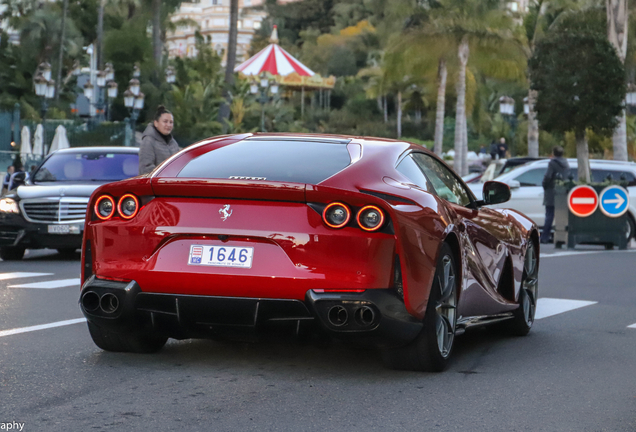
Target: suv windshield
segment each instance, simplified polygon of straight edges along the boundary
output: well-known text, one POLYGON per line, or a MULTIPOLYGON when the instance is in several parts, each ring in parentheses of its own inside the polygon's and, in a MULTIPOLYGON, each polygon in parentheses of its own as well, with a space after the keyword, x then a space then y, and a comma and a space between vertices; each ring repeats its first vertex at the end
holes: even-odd
POLYGON ((36 172, 33 178, 33 182, 52 182, 65 181, 69 182, 96 181, 116 181, 138 175, 138 155, 133 153, 92 152, 62 153, 57 153, 48 158, 36 172))

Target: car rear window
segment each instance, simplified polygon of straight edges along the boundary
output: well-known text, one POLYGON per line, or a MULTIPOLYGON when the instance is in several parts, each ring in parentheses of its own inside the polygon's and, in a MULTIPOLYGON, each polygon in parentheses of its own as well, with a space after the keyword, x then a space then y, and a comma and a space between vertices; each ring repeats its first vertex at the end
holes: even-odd
POLYGON ((178 176, 186 178, 229 179, 233 178, 314 184, 318 184, 346 167, 351 163, 351 159, 346 144, 326 142, 246 140, 211 151, 192 160, 182 169, 178 176))
POLYGON ((71 153, 56 153, 46 160, 36 172, 33 181, 38 182, 79 181, 117 181, 138 175, 139 165, 137 153, 84 152, 71 153))

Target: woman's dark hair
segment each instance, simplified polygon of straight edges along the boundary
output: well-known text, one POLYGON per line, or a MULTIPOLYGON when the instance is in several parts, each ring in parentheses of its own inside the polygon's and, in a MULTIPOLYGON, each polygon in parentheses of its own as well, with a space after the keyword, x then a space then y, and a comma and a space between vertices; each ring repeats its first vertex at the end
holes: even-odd
POLYGON ((154 118, 154 120, 157 121, 160 119, 163 114, 168 114, 172 115, 173 114, 162 105, 160 105, 159 107, 158 105, 154 118))

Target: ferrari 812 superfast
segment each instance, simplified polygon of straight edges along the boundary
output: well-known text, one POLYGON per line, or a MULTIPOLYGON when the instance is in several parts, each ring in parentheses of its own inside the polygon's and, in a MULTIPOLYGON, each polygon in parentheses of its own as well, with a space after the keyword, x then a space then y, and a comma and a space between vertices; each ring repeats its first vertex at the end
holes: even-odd
POLYGON ((297 335, 318 334, 378 348, 388 366, 398 369, 440 371, 446 367, 457 335, 474 326, 499 322, 516 335, 527 335, 533 323, 538 291, 539 245, 537 227, 529 218, 512 210, 488 208, 510 198, 509 186, 496 182, 485 182, 482 199, 477 199, 460 178, 438 156, 417 145, 386 139, 324 135, 280 134, 244 134, 210 138, 184 149, 145 175, 101 186, 93 193, 88 206, 82 253, 82 284, 80 302, 94 344, 107 351, 152 352, 162 349, 168 338, 252 338, 267 333, 297 335))

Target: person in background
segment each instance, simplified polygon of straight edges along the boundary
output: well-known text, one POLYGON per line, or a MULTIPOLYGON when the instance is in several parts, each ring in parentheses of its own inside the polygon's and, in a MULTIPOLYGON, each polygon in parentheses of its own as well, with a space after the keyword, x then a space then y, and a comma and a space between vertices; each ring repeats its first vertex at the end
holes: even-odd
POLYGON ((7 167, 7 172, 3 180, 2 187, 2 191, 1 193, 3 196, 8 192, 9 188, 10 181, 11 175, 15 172, 15 168, 12 164, 7 167))
POLYGON ((179 147, 176 141, 171 134, 174 126, 174 121, 172 113, 163 106, 158 106, 153 122, 149 124, 143 133, 139 156, 139 174, 145 174, 150 172, 158 165, 165 160, 179 151, 179 147))
POLYGON ((498 153, 499 159, 505 159, 507 155, 508 147, 508 146, 504 137, 500 137, 500 142, 498 146, 498 153))
POLYGON ((570 169, 567 159, 563 158, 564 150, 560 145, 553 148, 553 155, 550 161, 545 175, 542 184, 544 191, 545 221, 540 239, 541 243, 550 243, 550 237, 554 218, 555 206, 555 200, 554 193, 556 180, 562 180, 568 177, 570 169))
POLYGON ((486 146, 482 144, 480 147, 479 155, 480 154, 485 154, 483 155, 487 154, 487 152, 485 147, 486 146))
POLYGON ((24 179, 25 181, 26 177, 23 166, 22 164, 18 165, 15 171, 11 176, 9 182, 8 190, 12 190, 24 184, 24 179), (17 177, 21 174, 25 175, 22 177, 17 177))
POLYGON ((493 160, 497 159, 498 153, 498 147, 495 141, 493 140, 490 145, 490 149, 489 152, 492 160, 493 160))

